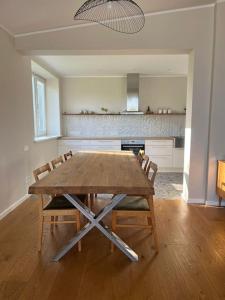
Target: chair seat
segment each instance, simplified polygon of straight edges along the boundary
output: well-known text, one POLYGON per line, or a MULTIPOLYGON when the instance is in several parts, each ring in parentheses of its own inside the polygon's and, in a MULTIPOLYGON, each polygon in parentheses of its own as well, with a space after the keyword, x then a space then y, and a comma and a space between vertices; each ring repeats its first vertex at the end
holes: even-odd
POLYGON ((134 211, 149 211, 149 207, 148 202, 146 199, 141 196, 128 196, 123 200, 116 206, 115 206, 113 210, 117 210, 134 211))
MULTIPOLYGON (((77 209, 63 196, 56 196, 50 201, 44 209, 45 210, 50 210, 67 209, 77 209)), ((84 194, 80 195, 75 195, 82 201, 84 201, 86 197, 86 195, 82 195, 84 194)))

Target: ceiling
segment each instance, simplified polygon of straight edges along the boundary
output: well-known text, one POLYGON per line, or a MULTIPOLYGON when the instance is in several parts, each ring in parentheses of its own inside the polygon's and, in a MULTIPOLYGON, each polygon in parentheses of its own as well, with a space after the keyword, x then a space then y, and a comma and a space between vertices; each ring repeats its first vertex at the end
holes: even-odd
POLYGON ((187 75, 188 69, 188 54, 180 54, 178 55, 104 55, 66 56, 39 56, 35 57, 36 61, 56 72, 61 77, 88 76, 122 76, 128 73, 139 73, 145 75, 158 76, 187 75))
MULTIPOLYGON (((78 24, 73 20, 73 14, 86 0, 38 0, 0 0, 0 24, 10 31, 14 34, 18 34, 52 29, 78 24)), ((216 2, 216 0, 135 0, 138 5, 142 8, 145 13, 190 7, 195 6, 211 4, 216 2)))

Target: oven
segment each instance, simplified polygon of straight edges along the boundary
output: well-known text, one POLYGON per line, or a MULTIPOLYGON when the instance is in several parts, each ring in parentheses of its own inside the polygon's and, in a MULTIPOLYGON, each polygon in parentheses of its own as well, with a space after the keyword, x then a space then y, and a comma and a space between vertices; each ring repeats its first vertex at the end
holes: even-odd
POLYGON ((141 150, 145 151, 145 140, 121 140, 121 150, 124 151, 133 151, 135 155, 138 155, 139 151, 141 150))

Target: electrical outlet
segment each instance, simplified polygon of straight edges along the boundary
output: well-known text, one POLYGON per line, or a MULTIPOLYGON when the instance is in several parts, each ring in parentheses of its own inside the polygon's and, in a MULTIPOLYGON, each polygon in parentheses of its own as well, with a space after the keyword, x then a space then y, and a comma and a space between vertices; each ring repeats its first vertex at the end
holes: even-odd
POLYGON ((29 150, 29 146, 28 145, 24 145, 24 152, 28 152, 29 150))

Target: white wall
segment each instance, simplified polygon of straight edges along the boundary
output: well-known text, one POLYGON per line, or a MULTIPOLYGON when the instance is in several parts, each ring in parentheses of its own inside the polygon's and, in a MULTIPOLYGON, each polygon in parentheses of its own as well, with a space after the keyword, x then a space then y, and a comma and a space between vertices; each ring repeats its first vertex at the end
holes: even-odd
POLYGON ((148 106, 155 112, 160 108, 170 108, 174 111, 180 112, 184 112, 184 108, 186 107, 187 85, 187 78, 183 77, 143 77, 140 81, 140 106, 141 110, 145 111, 148 106))
POLYGON ((189 199, 185 200, 196 199, 202 201, 206 199, 207 172, 208 162, 208 138, 210 107, 211 89, 212 53, 213 36, 214 14, 214 6, 209 7, 192 9, 184 11, 165 13, 150 16, 146 18, 145 26, 142 31, 135 35, 126 35, 118 33, 98 25, 73 28, 51 32, 46 32, 35 34, 20 36, 16 38, 16 47, 25 53, 34 54, 68 53, 79 54, 90 54, 125 53, 129 54, 140 53, 148 53, 155 52, 157 48, 165 51, 182 50, 194 50, 193 93, 192 112, 186 112, 191 115, 191 136, 189 145, 191 148, 190 166, 186 173, 190 178, 188 185, 189 199))
MULTIPOLYGON (((101 107, 107 108, 112 112, 120 112, 126 109, 126 97, 127 99, 126 84, 127 81, 125 77, 77 77, 75 78, 66 78, 62 79, 62 103, 64 112, 74 112, 78 113, 82 110, 88 109, 97 112, 101 112, 101 107)), ((187 79, 184 77, 140 77, 140 84, 139 88, 140 100, 139 104, 140 106, 140 110, 146 111, 147 107, 150 106, 151 110, 156 111, 160 107, 173 109, 174 111, 183 112, 186 105, 187 85, 187 79)))
POLYGON ((33 143, 33 119, 32 96, 31 71, 31 67, 29 58, 21 56, 14 48, 14 40, 7 33, 0 29, 0 102, 1 106, 0 113, 0 202, 0 218, 6 214, 17 202, 18 200, 23 198, 27 191, 26 177, 31 177, 32 169, 48 161, 57 155, 57 148, 56 141, 52 141, 40 143, 33 143), (29 151, 24 151, 25 144, 29 147, 29 151))
POLYGON ((212 204, 218 204, 218 199, 215 192, 216 181, 217 165, 217 159, 225 159, 225 92, 225 86, 224 82, 225 78, 225 37, 224 33, 225 23, 225 3, 221 3, 217 5, 216 18, 215 44, 214 63, 213 82, 211 112, 211 119, 209 141, 209 159, 208 182, 207 199, 207 203, 212 204))
POLYGON ((126 78, 120 77, 86 77, 88 78, 66 78, 62 79, 62 102, 63 112, 74 112, 78 113, 82 110, 88 109, 97 112, 101 112, 101 107, 107 108, 113 112, 118 112, 126 108, 126 78))
MULTIPOLYGON (((191 173, 190 175, 191 155, 191 145, 192 127, 192 109, 193 89, 194 77, 193 79, 194 73, 194 52, 192 51, 189 56, 188 74, 187 91, 186 112, 185 133, 185 144, 184 159, 184 163, 183 184, 183 198, 185 199, 189 199, 190 202, 189 191, 190 179, 191 173)), ((195 201, 191 200, 193 202, 204 202, 205 198, 197 200, 195 197, 195 201)))

